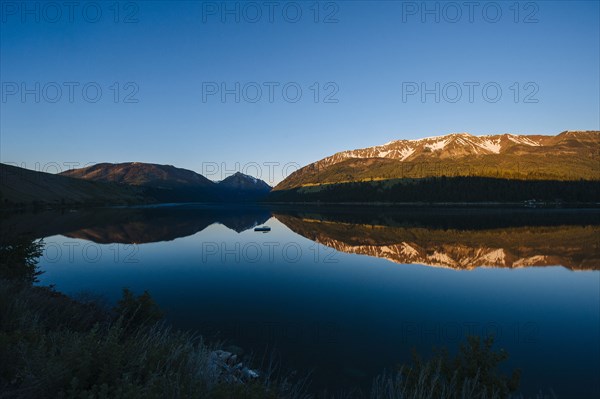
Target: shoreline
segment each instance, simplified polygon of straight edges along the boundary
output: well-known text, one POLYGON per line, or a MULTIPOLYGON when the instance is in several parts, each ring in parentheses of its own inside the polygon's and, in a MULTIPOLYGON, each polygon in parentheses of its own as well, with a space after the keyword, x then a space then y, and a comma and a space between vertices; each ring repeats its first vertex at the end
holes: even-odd
POLYGON ((272 206, 313 206, 322 207, 333 206, 356 207, 419 208, 464 208, 495 209, 502 208, 537 209, 577 209, 581 210, 590 209, 600 209, 600 202, 538 202, 532 203, 520 202, 404 202, 365 201, 361 202, 349 202, 339 201, 335 202, 315 201, 288 201, 284 202, 270 201, 258 201, 256 202, 166 202, 146 203, 124 204, 120 203, 108 204, 31 204, 15 206, 0 206, 0 213, 14 211, 31 211, 35 212, 52 210, 63 211, 86 209, 120 208, 124 209, 143 208, 163 208, 191 206, 189 205, 212 207, 216 206, 221 207, 272 206))

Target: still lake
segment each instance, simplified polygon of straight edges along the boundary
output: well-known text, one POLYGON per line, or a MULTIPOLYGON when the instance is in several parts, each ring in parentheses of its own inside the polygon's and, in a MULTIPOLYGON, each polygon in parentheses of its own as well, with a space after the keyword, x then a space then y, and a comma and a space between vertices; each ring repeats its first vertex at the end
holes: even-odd
POLYGON ((147 290, 165 312, 167 320, 178 328, 193 330, 228 347, 238 347, 258 358, 275 353, 285 370, 297 370, 301 376, 310 371, 314 388, 336 390, 348 386, 369 387, 374 376, 410 361, 412 348, 427 356, 434 347, 445 347, 454 353, 466 335, 495 335, 497 348, 505 348, 511 355, 505 367, 522 369, 521 390, 527 397, 552 390, 560 397, 600 397, 600 210, 579 210, 347 207, 237 206, 190 204, 149 207, 100 209, 13 215, 2 220, 2 231, 44 239, 46 246, 40 261, 42 286, 52 284, 67 295, 98 295, 111 304, 120 298, 123 286, 139 293, 147 290), (254 232, 255 225, 270 225, 269 233, 254 232))

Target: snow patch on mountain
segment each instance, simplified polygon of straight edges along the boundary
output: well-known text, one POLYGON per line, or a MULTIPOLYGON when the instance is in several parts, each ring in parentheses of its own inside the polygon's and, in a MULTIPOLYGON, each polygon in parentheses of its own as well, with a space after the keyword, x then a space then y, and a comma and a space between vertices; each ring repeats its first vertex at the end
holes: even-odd
POLYGON ((479 259, 482 264, 486 264, 492 266, 501 264, 505 264, 505 259, 506 255, 503 248, 497 248, 499 249, 492 250, 488 252, 483 254, 479 259))
POLYGON ((450 140, 448 139, 443 140, 437 141, 432 144, 426 144, 425 147, 431 149, 429 150, 435 151, 444 149, 450 140))
POLYGON ((427 258, 432 264, 436 264, 442 266, 448 266, 454 264, 455 262, 448 254, 440 252, 436 250, 437 251, 434 251, 432 255, 427 256, 427 258))
POLYGON ((419 255, 419 253, 414 247, 409 244, 405 242, 404 242, 400 244, 401 246, 401 253, 406 256, 411 257, 415 257, 419 255))
POLYGON ((533 146, 541 146, 541 144, 530 139, 526 137, 521 136, 517 136, 510 134, 507 135, 507 136, 509 140, 510 140, 518 144, 523 144, 533 146))
MULTIPOLYGON (((447 159, 456 160, 464 157, 475 156, 500 155, 507 153, 514 155, 515 151, 511 152, 511 148, 517 146, 523 147, 517 153, 527 151, 524 147, 553 147, 560 136, 528 136, 505 133, 504 134, 475 136, 468 133, 454 133, 446 135, 426 137, 426 138, 408 140, 404 139, 390 141, 386 144, 359 149, 343 151, 322 159, 310 165, 312 170, 322 170, 338 163, 351 159, 383 158, 408 162, 415 160, 432 159, 430 160, 447 159)), ((595 138, 590 134, 591 138, 585 140, 591 141, 595 138)))
POLYGON ((546 260, 546 256, 542 255, 534 255, 536 256, 531 256, 526 258, 520 259, 514 262, 512 266, 517 267, 532 266, 538 264, 543 264, 546 260))
POLYGON ((493 140, 488 139, 484 139, 482 143, 478 144, 481 145, 479 146, 493 153, 498 154, 500 153, 501 147, 500 141, 499 139, 493 140))
POLYGON ((413 154, 416 150, 415 148, 406 148, 400 151, 401 158, 400 156, 400 158, 402 161, 406 159, 413 154))

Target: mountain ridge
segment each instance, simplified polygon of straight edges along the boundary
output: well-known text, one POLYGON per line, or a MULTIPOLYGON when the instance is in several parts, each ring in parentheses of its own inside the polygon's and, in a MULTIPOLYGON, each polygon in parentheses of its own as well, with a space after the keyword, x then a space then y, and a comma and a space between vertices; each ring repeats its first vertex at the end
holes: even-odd
POLYGON ((72 169, 59 173, 59 175, 94 181, 110 182, 129 185, 171 189, 185 187, 216 187, 263 190, 272 188, 263 180, 238 172, 231 175, 220 181, 213 181, 198 173, 191 170, 177 167, 170 165, 139 162, 126 162, 122 163, 99 163, 88 167, 72 169))
POLYGON ((572 180, 581 178, 593 180, 600 180, 600 131, 564 131, 555 136, 543 135, 521 135, 507 134, 476 136, 466 133, 456 133, 411 140, 394 140, 382 145, 338 152, 308 165, 294 172, 275 187, 274 191, 322 184, 413 177, 417 178, 439 176, 470 176, 572 180), (419 175, 406 176, 406 165, 436 166, 442 165, 446 170, 425 172, 419 175))
POLYGON ((120 184, 145 187, 148 193, 160 202, 218 202, 222 201, 237 202, 245 202, 262 200, 270 192, 271 188, 267 183, 257 178, 237 172, 218 182, 213 181, 194 171, 167 165, 138 162, 128 162, 124 163, 101 163, 89 167, 69 170, 61 173, 61 175, 87 180, 107 182, 115 182, 120 184))
POLYGON ((109 182, 138 186, 142 186, 171 189, 181 187, 209 187, 216 184, 202 175, 187 169, 180 168, 170 165, 164 165, 151 163, 133 162, 126 162, 124 163, 99 163, 88 167, 72 169, 59 173, 59 175, 87 180, 109 182))
POLYGON ((175 202, 254 202, 262 200, 272 190, 268 184, 261 180, 239 172, 219 182, 214 182, 193 171, 169 165, 165 165, 136 162, 117 163, 101 163, 56 174, 40 172, 5 164, 0 164, 0 199, 2 207, 77 206, 118 205, 175 202))
POLYGON ((91 206, 108 204, 115 205, 143 204, 157 202, 152 198, 148 197, 143 187, 121 185, 107 182, 83 180, 61 175, 35 171, 14 166, 0 163, 0 206, 7 207, 36 206, 40 205, 51 206, 78 206, 82 205, 91 206))

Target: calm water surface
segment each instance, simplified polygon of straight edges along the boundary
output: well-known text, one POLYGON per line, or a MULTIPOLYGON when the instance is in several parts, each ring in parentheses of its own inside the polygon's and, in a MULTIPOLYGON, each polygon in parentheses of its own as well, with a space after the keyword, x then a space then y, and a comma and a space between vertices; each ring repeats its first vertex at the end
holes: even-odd
POLYGON ((54 284, 59 291, 74 295, 85 291, 116 302, 125 286, 137 292, 149 291, 176 327, 193 330, 260 356, 273 352, 278 353, 285 368, 305 373, 311 369, 314 387, 336 389, 346 386, 369 387, 374 375, 410 360, 412 347, 427 355, 435 345, 455 351, 466 335, 496 335, 497 348, 505 348, 511 355, 506 367, 522 369, 522 392, 532 397, 537 391, 553 389, 559 397, 598 397, 600 393, 600 212, 592 210, 552 211, 515 209, 481 210, 455 209, 325 208, 303 209, 188 205, 155 208, 113 209, 15 216, 3 221, 3 229, 45 238, 46 248, 40 264, 44 271, 40 284, 54 284), (268 233, 253 232, 253 227, 264 223, 273 229, 268 233))

